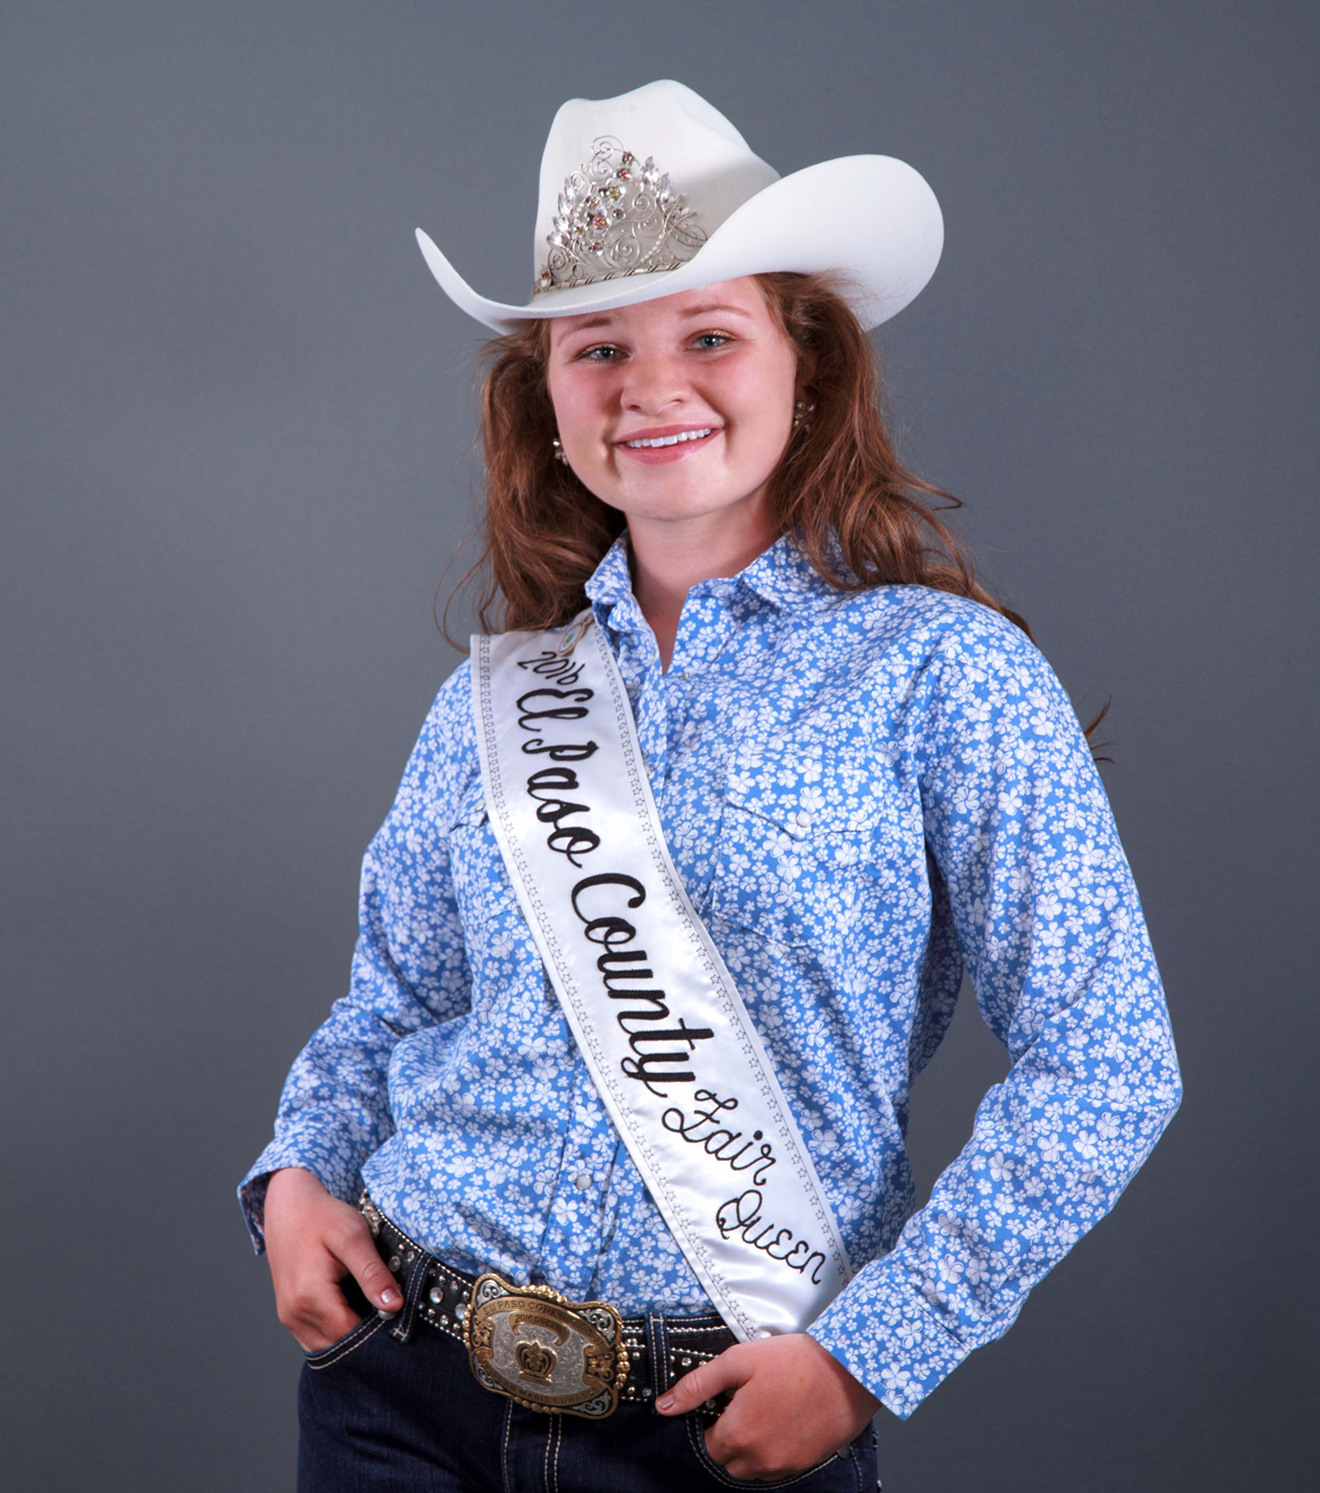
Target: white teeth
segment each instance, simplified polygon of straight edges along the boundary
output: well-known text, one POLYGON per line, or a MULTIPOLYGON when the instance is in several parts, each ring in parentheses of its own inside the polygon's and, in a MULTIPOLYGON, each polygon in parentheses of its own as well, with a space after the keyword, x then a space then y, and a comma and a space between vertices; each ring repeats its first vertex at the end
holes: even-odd
POLYGON ((671 446, 686 441, 703 438, 712 434, 714 428, 705 428, 663 437, 635 440, 625 442, 626 446, 631 449, 671 446))

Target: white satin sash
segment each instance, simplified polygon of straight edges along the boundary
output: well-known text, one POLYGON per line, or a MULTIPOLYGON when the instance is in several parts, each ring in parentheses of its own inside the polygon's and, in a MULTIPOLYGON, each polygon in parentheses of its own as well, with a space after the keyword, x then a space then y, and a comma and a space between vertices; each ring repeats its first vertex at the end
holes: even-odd
POLYGON ((851 1277, 847 1254, 815 1169, 756 1029, 671 860, 638 745, 630 703, 606 639, 586 614, 563 632, 516 632, 472 639, 473 705, 489 818, 530 930, 602 1100, 677 1242, 715 1306, 739 1339, 803 1330, 851 1277))

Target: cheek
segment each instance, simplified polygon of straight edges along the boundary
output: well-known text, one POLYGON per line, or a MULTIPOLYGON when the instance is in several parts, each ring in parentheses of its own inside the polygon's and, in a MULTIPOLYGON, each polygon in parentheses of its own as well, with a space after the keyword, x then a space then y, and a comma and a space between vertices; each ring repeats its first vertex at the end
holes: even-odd
POLYGON ((730 444, 730 454, 737 452, 743 459, 763 463, 776 461, 784 448, 791 430, 793 387, 791 383, 785 388, 760 379, 736 401, 730 401, 729 408, 734 439, 730 444))
POLYGON ((578 375, 576 368, 553 369, 546 382, 560 435, 566 439, 590 433, 593 427, 598 427, 602 420, 599 392, 595 385, 598 381, 586 379, 578 375))
POLYGON ((560 435, 564 436, 573 430, 580 419, 580 401, 574 397, 573 391, 565 386, 562 381, 552 381, 548 386, 557 429, 560 435))
POLYGON ((742 367, 729 369, 731 375, 723 391, 728 413, 757 445, 782 444, 791 423, 796 374, 796 359, 776 357, 765 362, 750 362, 742 367))

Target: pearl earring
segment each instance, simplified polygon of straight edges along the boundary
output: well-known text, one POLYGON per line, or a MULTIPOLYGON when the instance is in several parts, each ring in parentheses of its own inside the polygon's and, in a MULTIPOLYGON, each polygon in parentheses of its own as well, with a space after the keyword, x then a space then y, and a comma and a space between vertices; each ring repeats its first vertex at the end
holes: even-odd
POLYGON ((569 459, 564 451, 559 436, 552 437, 552 446, 555 460, 567 465, 569 459))

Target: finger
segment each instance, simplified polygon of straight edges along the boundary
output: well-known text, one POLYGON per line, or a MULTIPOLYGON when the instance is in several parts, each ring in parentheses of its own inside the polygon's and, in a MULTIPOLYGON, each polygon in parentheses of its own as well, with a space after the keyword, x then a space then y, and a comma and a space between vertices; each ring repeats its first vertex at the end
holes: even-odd
POLYGON ((347 1306, 341 1306, 337 1312, 322 1310, 315 1323, 301 1321, 290 1327, 291 1333, 305 1353, 317 1353, 330 1346, 344 1336, 363 1320, 347 1306))
POLYGON ((362 1219, 360 1228, 352 1227, 334 1242, 334 1253, 351 1274, 369 1301, 386 1312, 397 1312, 402 1305, 402 1296, 395 1279, 380 1257, 366 1222, 362 1219))
POLYGON ((739 1386, 746 1381, 749 1372, 742 1345, 736 1345, 709 1362, 694 1369, 677 1381, 670 1391, 656 1401, 656 1409, 662 1413, 673 1415, 686 1413, 722 1392, 739 1386))
POLYGON ((346 1333, 361 1320, 344 1299, 337 1276, 339 1264, 329 1254, 323 1254, 324 1267, 306 1275, 295 1282, 287 1281, 277 1293, 277 1311, 279 1319, 306 1352, 315 1352, 327 1346, 346 1333))

